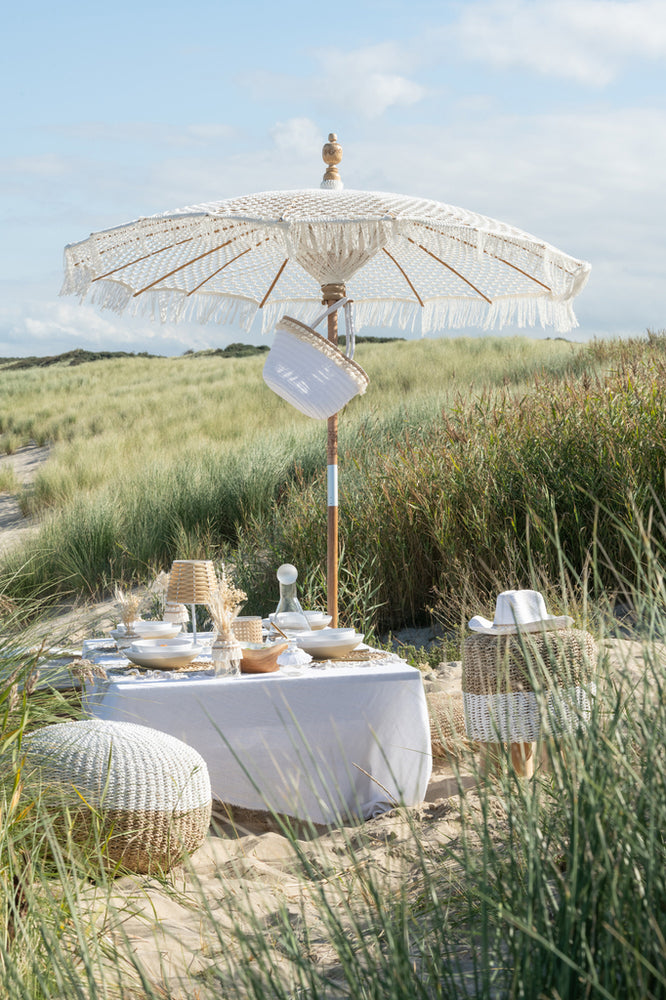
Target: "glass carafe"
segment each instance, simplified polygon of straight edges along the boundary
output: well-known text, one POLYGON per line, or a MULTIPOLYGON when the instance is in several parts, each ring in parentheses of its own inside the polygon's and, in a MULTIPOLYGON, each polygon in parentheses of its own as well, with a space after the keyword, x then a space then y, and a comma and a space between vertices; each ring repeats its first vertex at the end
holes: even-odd
POLYGON ((284 564, 279 567, 277 574, 280 590, 280 599, 274 615, 274 622, 284 631, 310 631, 310 626, 304 614, 297 596, 296 582, 298 575, 297 569, 291 564, 284 564))

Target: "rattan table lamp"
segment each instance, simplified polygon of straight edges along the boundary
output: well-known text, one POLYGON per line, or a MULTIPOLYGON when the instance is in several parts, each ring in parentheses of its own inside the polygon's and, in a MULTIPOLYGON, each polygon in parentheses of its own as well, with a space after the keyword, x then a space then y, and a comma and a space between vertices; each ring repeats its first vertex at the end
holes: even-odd
POLYGON ((193 642, 197 642, 195 604, 207 604, 213 591, 215 591, 218 584, 213 562, 209 560, 181 560, 173 562, 171 569, 166 602, 190 605, 191 611, 193 642))

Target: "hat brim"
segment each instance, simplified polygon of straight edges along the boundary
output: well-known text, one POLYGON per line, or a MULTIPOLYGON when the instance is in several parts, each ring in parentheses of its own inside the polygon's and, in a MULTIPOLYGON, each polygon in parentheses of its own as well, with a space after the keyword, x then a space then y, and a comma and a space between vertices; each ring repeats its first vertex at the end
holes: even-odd
POLYGON ((491 621, 480 616, 475 616, 468 623, 470 629, 477 633, 494 635, 511 634, 517 634, 521 632, 534 633, 557 630, 568 627, 574 622, 570 616, 549 616, 545 619, 527 623, 504 625, 496 625, 491 621))

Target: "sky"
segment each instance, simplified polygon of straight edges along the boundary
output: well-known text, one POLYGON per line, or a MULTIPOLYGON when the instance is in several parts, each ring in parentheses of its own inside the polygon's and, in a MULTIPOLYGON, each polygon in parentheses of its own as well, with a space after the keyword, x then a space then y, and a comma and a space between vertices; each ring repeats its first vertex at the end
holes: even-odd
MULTIPOLYGON (((319 186, 324 171, 320 149, 329 132, 336 132, 345 152, 340 170, 346 188, 411 194, 460 206, 518 227, 593 265, 590 280, 573 305, 579 322, 570 339, 640 336, 666 328, 666 0, 339 0, 334 4, 267 2, 115 0, 112 4, 36 0, 28 8, 10 4, 3 17, 0 81, 4 95, 0 139, 0 357, 58 354, 71 349, 145 351, 169 356, 235 342, 261 343, 262 335, 228 326, 165 325, 97 309, 61 292, 63 246, 141 216, 253 192, 319 186)), ((401 331, 365 329, 365 333, 396 335, 401 331)), ((529 336, 550 336, 552 331, 536 328, 529 336)))

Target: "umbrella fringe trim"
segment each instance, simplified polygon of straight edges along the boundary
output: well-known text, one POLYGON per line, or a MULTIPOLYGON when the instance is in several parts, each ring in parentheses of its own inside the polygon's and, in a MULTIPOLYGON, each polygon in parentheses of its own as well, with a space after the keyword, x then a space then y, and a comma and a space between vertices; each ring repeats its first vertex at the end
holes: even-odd
MULTIPOLYGON (((399 301, 357 301, 353 304, 356 328, 390 326, 424 335, 447 329, 476 326, 484 330, 500 330, 513 324, 519 328, 538 325, 553 328, 559 333, 565 333, 578 326, 571 301, 567 299, 554 300, 546 295, 496 299, 492 304, 464 297, 429 302, 423 307, 413 302, 399 301)), ((76 294, 98 307, 136 316, 147 316, 161 323, 191 322, 220 325, 233 324, 248 332, 253 325, 257 313, 261 312, 261 333, 271 332, 286 312, 309 325, 320 312, 320 305, 299 301, 268 303, 261 311, 255 302, 240 297, 230 296, 223 299, 207 294, 175 295, 169 290, 147 292, 133 299, 132 290, 122 283, 109 280, 98 281, 93 286, 84 269, 76 268, 67 273, 61 294, 76 294)))

